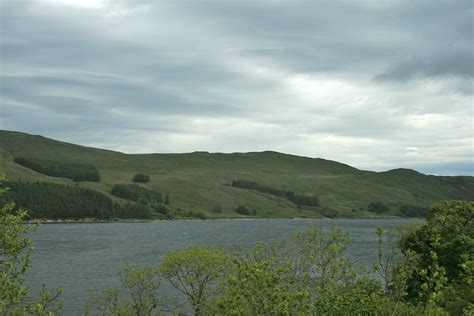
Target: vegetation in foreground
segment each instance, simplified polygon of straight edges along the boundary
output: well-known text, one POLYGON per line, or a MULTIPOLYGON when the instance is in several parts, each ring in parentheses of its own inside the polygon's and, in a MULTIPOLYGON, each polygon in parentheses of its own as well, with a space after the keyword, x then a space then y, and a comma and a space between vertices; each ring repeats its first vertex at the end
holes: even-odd
POLYGON ((294 234, 291 241, 259 244, 253 249, 231 253, 212 247, 196 247, 170 252, 158 266, 126 267, 119 272, 123 288, 111 288, 98 295, 87 305, 87 312, 105 315, 150 315, 162 312, 201 315, 425 315, 472 315, 474 311, 474 202, 453 201, 432 205, 427 224, 406 230, 400 238, 399 243, 387 248, 384 244, 388 237, 381 228, 376 229, 380 248, 374 250, 374 255, 379 257, 373 268, 376 275, 363 273, 355 267, 354 262, 344 255, 351 242, 351 237, 340 229, 335 228, 328 232, 320 228, 311 228, 294 234), (161 290, 162 282, 171 285, 181 295, 175 301, 163 295, 161 290), (181 305, 182 301, 188 302, 186 306, 181 305))
MULTIPOLYGON (((474 305, 474 202, 454 201, 437 204, 432 207, 426 224, 407 231, 401 236, 399 244, 402 257, 397 261, 397 250, 394 246, 387 252, 383 246, 386 238, 382 229, 377 229, 379 241, 378 262, 374 267, 377 277, 362 273, 355 268, 353 262, 344 255, 351 242, 350 237, 339 228, 327 232, 318 227, 295 233, 291 241, 259 244, 253 249, 231 253, 213 247, 194 247, 170 252, 159 265, 140 267, 128 266, 118 272, 123 287, 110 288, 92 296, 85 310, 85 314, 114 315, 153 315, 163 313, 188 313, 198 315, 294 315, 307 314, 338 315, 473 315, 474 305), (163 295, 162 283, 167 283, 182 294, 174 299, 163 295)), ((23 276, 30 264, 31 240, 24 236, 31 226, 22 225, 26 212, 17 210, 12 203, 4 205, 0 212, 0 310, 3 315, 55 315, 60 313, 62 304, 58 299, 61 290, 52 291, 44 288, 36 302, 30 295, 23 276)))
MULTIPOLYGON (((15 207, 14 203, 6 203, 0 209, 0 314, 9 316, 12 315, 56 315, 62 310, 62 303, 57 299, 61 292, 61 289, 50 290, 44 286, 40 293, 38 298, 32 298, 30 289, 25 284, 25 274, 31 263, 31 255, 34 249, 31 240, 25 235, 29 232, 35 229, 36 225, 24 225, 23 223, 27 215, 26 211, 22 210, 15 211, 15 207)), ((0 195, 4 195, 6 191, 5 189, 0 189, 0 195)), ((3 182, 3 175, 0 179, 3 182)))

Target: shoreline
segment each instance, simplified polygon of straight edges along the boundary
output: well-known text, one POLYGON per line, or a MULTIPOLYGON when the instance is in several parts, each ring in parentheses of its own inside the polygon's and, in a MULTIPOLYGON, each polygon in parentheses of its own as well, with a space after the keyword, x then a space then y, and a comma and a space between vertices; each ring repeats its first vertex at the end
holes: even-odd
POLYGON ((327 217, 319 218, 306 218, 302 217, 286 218, 220 218, 198 219, 173 219, 169 220, 157 219, 128 219, 106 220, 101 220, 89 218, 83 219, 35 219, 26 221, 25 224, 95 224, 118 223, 141 223, 162 222, 185 221, 237 221, 272 220, 339 220, 344 219, 365 220, 369 219, 373 220, 394 219, 403 219, 412 220, 416 219, 423 220, 422 218, 389 216, 385 217, 363 217, 357 218, 347 217, 331 218, 327 217))

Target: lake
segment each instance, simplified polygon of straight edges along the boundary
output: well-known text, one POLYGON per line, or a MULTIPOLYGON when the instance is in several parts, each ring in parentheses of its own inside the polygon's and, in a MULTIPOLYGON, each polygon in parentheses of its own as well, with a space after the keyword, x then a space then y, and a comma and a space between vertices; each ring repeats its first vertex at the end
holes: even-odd
POLYGON ((158 263, 168 251, 186 247, 192 245, 212 245, 231 249, 238 245, 243 246, 252 246, 258 241, 268 241, 276 239, 285 240, 294 232, 315 225, 326 228, 339 227, 350 233, 355 242, 347 254, 362 264, 371 265, 377 258, 375 226, 380 226, 389 229, 394 226, 407 224, 413 221, 408 219, 284 219, 262 220, 155 221, 144 223, 57 224, 43 225, 32 236, 36 250, 32 259, 33 265, 28 274, 28 284, 36 293, 44 282, 50 288, 63 286, 64 315, 76 315, 81 313, 84 302, 92 292, 120 284, 115 271, 128 264, 144 265, 158 263))

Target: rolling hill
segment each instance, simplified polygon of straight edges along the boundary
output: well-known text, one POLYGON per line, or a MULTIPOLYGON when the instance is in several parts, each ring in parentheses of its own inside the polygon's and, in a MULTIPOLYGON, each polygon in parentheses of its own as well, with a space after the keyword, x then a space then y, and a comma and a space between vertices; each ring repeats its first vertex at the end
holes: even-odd
POLYGON ((0 169, 10 181, 44 181, 67 185, 74 185, 99 191, 120 202, 119 198, 111 196, 110 191, 114 184, 130 184, 134 174, 141 173, 150 175, 151 181, 140 185, 157 190, 170 197, 170 208, 204 212, 209 217, 241 217, 234 210, 240 204, 256 211, 259 217, 308 217, 337 216, 360 217, 373 215, 367 208, 370 202, 381 201, 390 207, 386 214, 396 215, 401 204, 428 207, 436 201, 451 199, 474 200, 474 177, 446 177, 426 175, 407 169, 397 169, 384 172, 363 171, 341 163, 317 158, 308 158, 268 151, 264 152, 236 153, 229 154, 200 152, 181 154, 129 154, 71 144, 21 132, 0 131, 0 169), (94 165, 100 173, 100 182, 74 182, 68 179, 47 176, 24 167, 13 162, 15 157, 28 157, 70 163, 94 165), (261 185, 318 197, 320 201, 320 207, 300 207, 285 198, 231 186, 233 180, 254 181, 261 185))

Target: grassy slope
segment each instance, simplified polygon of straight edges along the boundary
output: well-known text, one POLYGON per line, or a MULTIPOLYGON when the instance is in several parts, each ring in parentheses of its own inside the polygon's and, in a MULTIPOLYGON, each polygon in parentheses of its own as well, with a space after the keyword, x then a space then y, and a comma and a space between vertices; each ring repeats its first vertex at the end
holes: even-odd
POLYGON ((145 185, 170 195, 172 207, 206 212, 210 217, 237 217, 232 210, 240 203, 257 210, 260 216, 283 217, 318 216, 317 210, 304 209, 298 213, 295 205, 286 200, 259 193, 227 186, 234 179, 253 180, 259 183, 279 188, 292 190, 298 193, 315 194, 320 198, 322 205, 338 210, 341 215, 350 215, 353 208, 365 208, 370 201, 379 201, 427 206, 439 200, 457 198, 461 194, 474 198, 474 181, 472 177, 439 177, 423 175, 412 170, 400 169, 380 173, 361 171, 346 165, 328 160, 307 158, 271 152, 223 154, 212 154, 200 152, 187 154, 143 154, 135 155, 85 147, 18 132, 0 131, 0 168, 10 180, 49 181, 71 185, 71 180, 48 177, 12 163, 13 156, 24 156, 71 162, 94 164, 101 174, 101 183, 86 182, 79 185, 95 189, 108 194, 114 183, 130 183, 132 176, 139 171, 151 175, 151 182, 145 185), (222 205, 223 214, 216 214, 209 211, 218 203, 222 205))

